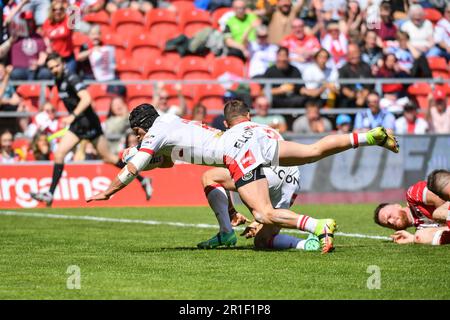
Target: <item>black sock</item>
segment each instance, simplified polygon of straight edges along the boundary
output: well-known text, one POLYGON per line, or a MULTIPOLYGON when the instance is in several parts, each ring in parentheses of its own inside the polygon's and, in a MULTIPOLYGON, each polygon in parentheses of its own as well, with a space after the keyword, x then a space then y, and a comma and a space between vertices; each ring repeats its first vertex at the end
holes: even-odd
MULTIPOLYGON (((121 169, 124 167, 125 167, 126 163, 125 163, 121 160, 120 160, 114 165, 117 167, 121 169)), ((138 176, 136 177, 139 182, 142 182, 144 179, 144 177, 139 174, 140 175, 136 175, 138 176)))
POLYGON ((54 165, 52 180, 51 188, 50 186, 49 192, 53 195, 61 177, 63 172, 64 164, 60 164, 56 163, 54 165))

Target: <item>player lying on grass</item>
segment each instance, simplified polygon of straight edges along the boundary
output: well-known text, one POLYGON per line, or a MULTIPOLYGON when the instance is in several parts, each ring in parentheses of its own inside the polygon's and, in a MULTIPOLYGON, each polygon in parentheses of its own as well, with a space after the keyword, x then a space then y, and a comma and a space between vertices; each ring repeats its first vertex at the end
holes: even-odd
MULTIPOLYGON (((91 197, 86 201, 108 200, 111 196, 125 187, 149 164, 153 155, 160 150, 168 152, 173 159, 189 155, 189 160, 193 163, 217 166, 224 166, 228 168, 236 185, 239 195, 259 223, 276 225, 283 228, 299 229, 303 217, 287 209, 274 209, 270 201, 267 181, 260 167, 273 165, 294 166, 314 162, 331 155, 360 146, 379 145, 398 153, 398 145, 394 137, 388 135, 384 129, 380 127, 365 133, 333 135, 327 136, 309 146, 287 141, 280 141, 270 136, 268 132, 250 122, 249 108, 243 102, 234 100, 225 104, 224 112, 227 125, 230 129, 222 135, 209 127, 171 115, 160 116, 152 105, 143 104, 135 108, 130 115, 130 125, 141 143, 140 150, 113 181, 107 190, 91 197)), ((319 237, 324 253, 333 249, 333 236, 336 226, 334 222, 329 225, 325 225, 319 237)))
POLYGON ((450 201, 450 171, 441 169, 442 170, 435 170, 428 175, 427 182, 427 186, 429 190, 433 192, 441 198, 447 201, 450 201))
POLYGON ((421 181, 411 186, 406 193, 407 207, 403 207, 399 204, 395 203, 391 204, 385 203, 380 204, 375 210, 374 215, 375 222, 381 226, 389 228, 397 231, 391 236, 395 242, 400 244, 411 243, 430 244, 437 245, 450 243, 450 228, 449 230, 450 203, 445 201, 429 190, 425 181, 421 181), (415 227, 416 231, 414 235, 405 230, 410 227, 415 227))
MULTIPOLYGON (((237 239, 233 227, 249 221, 237 212, 229 198, 227 191, 235 191, 236 188, 228 170, 224 168, 214 168, 205 172, 202 176, 202 182, 209 205, 213 210, 219 223, 219 233, 210 239, 199 243, 198 248, 215 248, 221 246, 226 246, 235 245, 237 239)), ((314 251, 319 250, 320 246, 318 239, 314 234, 320 235, 324 225, 332 219, 315 219, 309 216, 303 215, 302 222, 300 226, 301 230, 310 232, 310 236, 306 239, 303 239, 280 233, 281 228, 275 225, 264 225, 260 224, 255 221, 250 224, 243 233, 248 238, 255 237, 254 242, 255 247, 259 249, 288 249, 292 248, 301 250, 314 251)), ((290 208, 300 190, 300 185, 299 183, 300 175, 298 167, 264 167, 263 170, 268 182, 270 199, 274 208, 290 208)))

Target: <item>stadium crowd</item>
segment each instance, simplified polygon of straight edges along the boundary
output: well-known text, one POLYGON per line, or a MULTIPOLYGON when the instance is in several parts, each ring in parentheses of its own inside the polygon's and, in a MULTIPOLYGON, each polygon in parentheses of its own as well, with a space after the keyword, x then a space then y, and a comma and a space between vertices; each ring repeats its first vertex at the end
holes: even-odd
MULTIPOLYGON (((57 113, 66 112, 55 86, 48 86, 43 94, 39 85, 25 83, 29 81, 54 79, 45 62, 49 53, 59 53, 70 73, 76 73, 84 80, 98 81, 88 87, 94 109, 98 112, 112 152, 118 153, 131 143, 128 115, 133 106, 145 101, 152 102, 160 113, 172 113, 223 129, 223 117, 209 110, 220 111, 226 100, 238 98, 253 106, 255 122, 267 124, 284 133, 314 134, 332 132, 366 131, 380 125, 398 134, 450 134, 450 84, 412 83, 384 83, 379 86, 365 83, 338 83, 342 79, 421 78, 450 79, 450 4, 440 0, 258 0, 197 0, 193 1, 121 0, 4 0, 2 4, 0 59, 0 157, 0 163, 31 160, 52 160, 58 140, 66 131, 57 113), (240 79, 282 79, 303 80, 302 84, 285 82, 272 85, 270 95, 257 83, 238 83, 240 79), (235 85, 203 84, 165 84, 163 80, 227 80, 235 85), (107 80, 158 80, 157 84, 101 84, 107 80), (282 114, 269 112, 281 108, 292 108, 299 111, 295 114, 282 114), (355 113, 322 112, 335 108, 355 109, 355 113), (30 112, 33 116, 3 116, 8 112, 30 112), (13 86, 10 81, 21 81, 13 86)), ((98 159, 95 149, 90 142, 83 142, 67 156, 67 160, 98 159)))

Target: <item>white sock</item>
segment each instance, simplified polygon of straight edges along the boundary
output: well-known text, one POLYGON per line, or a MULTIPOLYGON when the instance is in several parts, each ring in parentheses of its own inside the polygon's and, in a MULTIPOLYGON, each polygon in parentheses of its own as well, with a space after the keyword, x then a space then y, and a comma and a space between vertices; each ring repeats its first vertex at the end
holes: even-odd
POLYGON ((366 146, 368 145, 367 138, 367 133, 355 133, 355 132, 349 134, 351 143, 353 148, 356 148, 360 146, 366 146))
POLYGON ((228 211, 228 198, 226 194, 225 190, 220 184, 211 185, 207 186, 204 190, 210 206, 214 212, 218 221, 220 228, 220 233, 230 233, 233 229, 231 225, 230 219, 228 211))
POLYGON ((318 220, 305 215, 299 215, 299 217, 297 221, 297 227, 299 230, 306 231, 312 233, 314 233, 317 226, 318 220))
POLYGON ((273 237, 271 242, 272 244, 271 248, 276 249, 283 249, 298 248, 298 243, 301 242, 301 239, 291 236, 284 234, 278 234, 273 237))

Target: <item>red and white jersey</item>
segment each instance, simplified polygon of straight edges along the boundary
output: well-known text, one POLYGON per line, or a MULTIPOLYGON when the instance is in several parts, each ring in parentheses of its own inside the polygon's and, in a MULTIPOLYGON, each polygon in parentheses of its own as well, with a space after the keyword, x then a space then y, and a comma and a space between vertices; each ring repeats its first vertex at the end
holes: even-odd
POLYGON ((232 177, 235 182, 259 166, 271 166, 276 165, 278 152, 278 141, 283 139, 279 133, 271 127, 249 121, 244 121, 234 126, 225 132, 222 137, 224 150, 224 161, 232 177))
POLYGON ((431 227, 435 227, 440 225, 437 222, 433 220, 432 214, 436 208, 434 205, 426 205, 426 197, 428 190, 426 181, 420 181, 415 184, 409 187, 406 194, 407 203, 413 217, 414 221, 414 225, 416 228, 431 227))
POLYGON ((165 114, 158 117, 143 139, 139 150, 153 155, 157 153, 166 156, 170 156, 173 161, 179 160, 185 162, 196 164, 216 166, 224 166, 223 159, 223 149, 220 145, 223 132, 196 121, 186 120, 171 114, 165 114))

